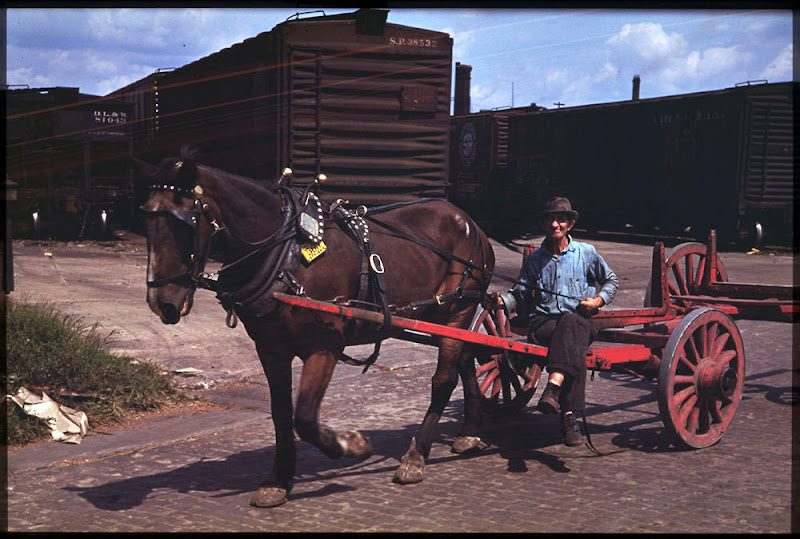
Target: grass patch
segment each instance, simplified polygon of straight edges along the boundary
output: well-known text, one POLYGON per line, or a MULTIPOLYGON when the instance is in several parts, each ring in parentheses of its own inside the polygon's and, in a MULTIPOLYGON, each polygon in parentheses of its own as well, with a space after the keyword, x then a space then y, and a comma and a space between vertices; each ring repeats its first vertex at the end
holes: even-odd
MULTIPOLYGON (((108 346, 113 333, 103 334, 98 324, 86 325, 80 317, 61 313, 53 305, 20 303, 6 299, 6 370, 3 381, 7 394, 15 394, 20 386, 39 394, 43 391, 59 403, 87 413, 91 428, 112 423, 122 418, 128 411, 143 411, 159 407, 176 394, 157 364, 136 361, 130 357, 110 353, 108 346), (89 398, 73 398, 60 395, 60 390, 77 393, 91 393, 89 398)), ((14 403, 6 402, 7 444, 20 445, 49 437, 49 431, 41 420, 25 415, 14 403)))

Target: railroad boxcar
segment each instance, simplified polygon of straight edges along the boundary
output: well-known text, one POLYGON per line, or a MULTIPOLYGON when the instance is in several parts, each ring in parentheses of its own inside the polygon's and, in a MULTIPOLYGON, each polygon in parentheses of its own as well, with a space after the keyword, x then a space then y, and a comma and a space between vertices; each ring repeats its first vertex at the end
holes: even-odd
POLYGON ((528 214, 550 196, 557 194, 567 195, 581 212, 580 225, 590 229, 639 231, 645 233, 702 237, 708 229, 717 228, 722 239, 759 242, 762 231, 778 242, 791 241, 793 206, 793 97, 798 85, 794 82, 740 86, 715 91, 532 112, 511 112, 508 117, 509 154, 507 191, 514 197, 506 197, 506 211, 518 215, 528 214))
POLYGON ((15 233, 35 233, 68 237, 109 236, 114 224, 127 224, 132 214, 132 180, 129 168, 132 145, 127 123, 131 115, 131 105, 123 101, 80 93, 78 88, 55 87, 41 88, 9 89, 5 91, 6 117, 6 182, 14 186, 15 198, 8 207, 15 233))
POLYGON ((358 204, 375 204, 447 195, 452 39, 445 33, 387 23, 387 10, 364 9, 341 15, 291 18, 266 32, 174 70, 162 70, 111 94, 133 103, 136 116, 135 154, 152 162, 175 153, 186 143, 199 148, 201 160, 212 166, 257 179, 275 179, 285 166, 293 169, 295 185, 305 185, 322 172, 328 179, 319 192, 326 201, 342 198, 358 204))

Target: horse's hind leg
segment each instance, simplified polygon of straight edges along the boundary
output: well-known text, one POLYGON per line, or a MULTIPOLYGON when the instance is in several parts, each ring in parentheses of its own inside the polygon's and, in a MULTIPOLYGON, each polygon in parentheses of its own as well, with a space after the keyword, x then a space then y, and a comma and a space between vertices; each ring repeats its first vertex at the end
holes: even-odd
POLYGON ((443 338, 439 347, 439 355, 436 370, 432 378, 431 402, 421 425, 411 442, 410 448, 404 456, 394 476, 393 481, 399 483, 416 483, 423 479, 425 460, 429 454, 440 417, 448 403, 451 395, 457 383, 456 361, 460 355, 463 343, 452 339, 443 338))
POLYGON ((276 453, 270 475, 262 483, 250 503, 258 507, 272 507, 286 502, 288 493, 291 488, 291 482, 295 474, 296 464, 296 454, 292 421, 292 399, 291 356, 280 357, 269 354, 264 351, 265 346, 256 345, 269 385, 272 417, 275 429, 276 443, 276 453))
POLYGON ((316 446, 329 458, 349 457, 363 460, 372 455, 372 445, 368 438, 356 431, 337 433, 319 422, 319 408, 326 389, 330 381, 337 359, 337 354, 328 350, 315 352, 305 359, 297 399, 297 405, 295 415, 295 427, 299 436, 304 440, 316 446))

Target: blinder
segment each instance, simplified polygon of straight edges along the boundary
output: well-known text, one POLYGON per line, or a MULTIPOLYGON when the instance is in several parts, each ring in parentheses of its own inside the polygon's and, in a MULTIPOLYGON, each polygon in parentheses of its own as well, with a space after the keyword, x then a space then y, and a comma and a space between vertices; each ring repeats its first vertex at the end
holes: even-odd
POLYGON ((198 219, 197 218, 201 212, 197 209, 189 210, 171 209, 163 210, 153 210, 147 209, 141 206, 137 209, 145 214, 157 216, 166 214, 171 215, 183 223, 191 227, 193 230, 197 228, 198 219))
POLYGON ((153 210, 140 206, 138 210, 147 215, 157 216, 164 215, 171 215, 181 223, 190 227, 193 237, 190 258, 193 267, 188 271, 165 278, 146 282, 148 288, 158 288, 170 284, 176 284, 194 287, 198 286, 211 289, 213 285, 212 281, 197 273, 200 262, 198 255, 200 248, 200 233, 198 227, 200 215, 206 215, 209 221, 213 225, 215 232, 220 229, 215 220, 207 215, 208 208, 199 197, 203 193, 198 185, 194 190, 190 190, 168 185, 151 185, 150 190, 176 191, 188 196, 194 196, 193 210, 179 209, 163 209, 153 210))

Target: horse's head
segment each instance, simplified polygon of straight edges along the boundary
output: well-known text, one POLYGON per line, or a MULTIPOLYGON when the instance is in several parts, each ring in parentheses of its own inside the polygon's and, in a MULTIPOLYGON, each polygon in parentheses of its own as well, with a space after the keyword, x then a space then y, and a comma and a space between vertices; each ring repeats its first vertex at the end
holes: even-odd
POLYGON ((175 324, 191 310, 194 294, 208 254, 211 235, 211 223, 205 217, 198 168, 193 159, 186 157, 180 160, 166 160, 159 168, 137 160, 138 167, 146 174, 151 192, 147 202, 140 208, 145 217, 148 249, 147 290, 147 303, 165 324, 175 324))

